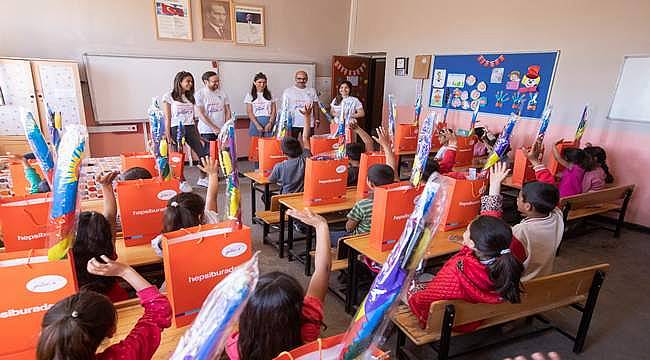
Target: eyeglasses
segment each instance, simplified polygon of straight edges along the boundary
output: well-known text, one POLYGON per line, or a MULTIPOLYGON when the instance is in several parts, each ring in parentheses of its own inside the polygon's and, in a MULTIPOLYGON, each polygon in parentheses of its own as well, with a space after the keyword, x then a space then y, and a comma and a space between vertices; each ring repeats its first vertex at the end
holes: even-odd
POLYGON ((301 77, 296 77, 296 79, 295 77, 296 81, 307 81, 307 78, 301 77))

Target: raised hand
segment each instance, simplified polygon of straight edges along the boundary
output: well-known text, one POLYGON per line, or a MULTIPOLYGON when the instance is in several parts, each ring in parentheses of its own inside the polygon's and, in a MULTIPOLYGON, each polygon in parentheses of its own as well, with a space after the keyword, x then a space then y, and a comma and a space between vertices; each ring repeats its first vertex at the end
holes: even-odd
POLYGON ((199 165, 198 166, 200 170, 206 173, 210 176, 211 175, 218 175, 219 166, 216 159, 211 158, 207 157, 203 157, 202 159, 201 157, 201 164, 199 165))
POLYGON ((325 218, 317 214, 313 213, 310 209, 307 208, 301 211, 289 209, 287 212, 288 215, 294 218, 307 225, 311 226, 316 227, 328 224, 325 218))
POLYGON ((115 171, 112 171, 108 172, 103 172, 97 175, 95 179, 97 183, 103 186, 110 186, 113 184, 112 183, 119 174, 119 172, 115 171))
POLYGON ((88 261, 87 266, 87 271, 92 274, 102 276, 111 276, 122 277, 131 268, 128 265, 112 260, 105 255, 101 255, 101 259, 105 263, 99 262, 96 258, 92 258, 88 261))

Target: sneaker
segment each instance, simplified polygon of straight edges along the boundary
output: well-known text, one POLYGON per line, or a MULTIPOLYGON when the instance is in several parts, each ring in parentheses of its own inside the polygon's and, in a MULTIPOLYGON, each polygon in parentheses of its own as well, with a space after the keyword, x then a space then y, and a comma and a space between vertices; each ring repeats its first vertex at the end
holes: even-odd
POLYGON ((193 191, 192 187, 188 182, 184 181, 180 183, 180 189, 181 191, 186 193, 191 192, 193 191))
POLYGON ((196 185, 198 186, 207 188, 209 183, 207 176, 206 178, 199 178, 197 181, 196 185))

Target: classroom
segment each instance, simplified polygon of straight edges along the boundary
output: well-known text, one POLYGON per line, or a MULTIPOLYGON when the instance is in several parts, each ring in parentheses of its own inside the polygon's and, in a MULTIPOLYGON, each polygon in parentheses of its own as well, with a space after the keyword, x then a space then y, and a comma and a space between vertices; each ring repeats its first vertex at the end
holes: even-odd
POLYGON ((417 0, 145 0, 131 1, 29 0, 4 2, 0 24, 0 279, 6 294, 0 297, 0 359, 415 359, 640 359, 649 356, 645 335, 650 332, 650 284, 644 275, 650 272, 650 183, 643 170, 650 158, 642 149, 650 137, 650 4, 647 0, 452 2, 417 0))

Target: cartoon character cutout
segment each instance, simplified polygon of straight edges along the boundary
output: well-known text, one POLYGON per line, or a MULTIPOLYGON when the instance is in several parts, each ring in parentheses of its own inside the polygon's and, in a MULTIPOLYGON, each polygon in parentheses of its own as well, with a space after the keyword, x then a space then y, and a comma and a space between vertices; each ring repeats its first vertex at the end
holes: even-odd
POLYGON ((506 84, 506 89, 509 90, 517 90, 519 87, 519 83, 521 79, 521 75, 519 71, 515 70, 514 70, 509 73, 508 78, 509 80, 506 84))
POLYGON ((528 67, 526 75, 522 78, 521 83, 524 86, 518 90, 521 93, 532 93, 537 92, 537 87, 541 80, 539 75, 540 65, 532 65, 528 67))

